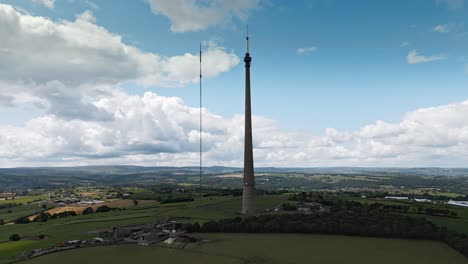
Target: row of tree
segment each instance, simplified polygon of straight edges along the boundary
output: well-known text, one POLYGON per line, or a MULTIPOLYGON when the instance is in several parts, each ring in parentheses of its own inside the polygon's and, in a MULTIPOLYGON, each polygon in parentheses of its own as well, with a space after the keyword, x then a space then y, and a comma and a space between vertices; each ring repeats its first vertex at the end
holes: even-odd
POLYGON ((215 221, 210 221, 201 225, 197 223, 192 224, 188 224, 184 227, 189 231, 194 232, 212 232, 285 233, 303 233, 344 235, 378 237, 435 240, 443 241, 456 250, 468 257, 468 239, 466 235, 453 232, 448 232, 446 228, 440 228, 424 218, 420 217, 416 217, 390 212, 380 207, 364 204, 357 202, 344 202, 346 203, 334 204, 333 209, 326 213, 309 215, 291 214, 254 216, 243 218, 239 217, 215 221))
MULTIPOLYGON (((362 207, 361 203, 357 202, 349 201, 345 201, 337 199, 333 199, 325 196, 319 193, 313 192, 308 193, 304 192, 291 195, 290 200, 294 201, 309 202, 316 202, 321 204, 325 206, 331 206, 332 210, 341 210, 341 207, 354 207, 352 206, 362 207)), ((417 206, 413 212, 416 213, 434 216, 450 217, 454 218, 458 216, 457 212, 447 209, 433 208, 435 207, 417 206)), ((411 212, 411 206, 405 205, 404 204, 400 205, 377 203, 373 203, 369 205, 371 209, 380 209, 385 211, 390 212, 406 213, 411 212)))
MULTIPOLYGON (((17 224, 26 224, 32 222, 46 222, 51 219, 64 218, 64 217, 77 216, 78 214, 74 211, 65 211, 57 213, 51 214, 45 212, 41 212, 36 215, 36 218, 35 216, 31 222, 30 217, 21 217, 13 221, 17 224)), ((107 206, 104 205, 99 207, 95 210, 91 207, 87 207, 82 213, 82 215, 97 213, 107 212, 115 210, 119 210, 119 208, 111 208, 107 206)))

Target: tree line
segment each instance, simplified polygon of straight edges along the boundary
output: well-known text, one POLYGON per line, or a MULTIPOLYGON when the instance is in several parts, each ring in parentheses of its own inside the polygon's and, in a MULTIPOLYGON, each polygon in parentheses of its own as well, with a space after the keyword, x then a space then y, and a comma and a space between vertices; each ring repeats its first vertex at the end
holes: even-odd
MULTIPOLYGON (((77 216, 78 214, 74 211, 65 211, 57 213, 51 214, 47 213, 43 211, 43 212, 38 213, 31 222, 30 217, 22 217, 18 218, 13 222, 16 224, 25 224, 33 222, 47 222, 48 220, 67 217, 73 216, 77 216)), ((117 210, 121 210, 121 208, 111 208, 105 205, 99 207, 95 210, 91 207, 89 207, 85 208, 81 214, 84 215, 95 213, 99 213, 112 211, 117 210)))
POLYGON ((364 204, 357 202, 343 202, 338 204, 334 204, 329 212, 321 214, 304 215, 298 214, 265 215, 245 217, 240 217, 206 222, 201 225, 197 223, 189 224, 185 226, 186 230, 193 232, 260 233, 301 233, 324 234, 360 236, 394 238, 433 240, 442 241, 461 253, 468 257, 468 239, 466 235, 454 232, 450 232, 444 227, 441 228, 422 217, 416 217, 390 212, 380 207, 364 204))

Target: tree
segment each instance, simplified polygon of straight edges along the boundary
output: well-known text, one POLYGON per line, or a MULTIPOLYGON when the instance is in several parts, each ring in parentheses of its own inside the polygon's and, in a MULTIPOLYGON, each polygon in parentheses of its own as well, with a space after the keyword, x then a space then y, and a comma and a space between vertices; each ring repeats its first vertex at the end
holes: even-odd
POLYGON ((21 217, 17 219, 14 221, 16 224, 25 224, 30 223, 30 221, 28 217, 21 217))
POLYGON ((98 207, 95 212, 96 213, 104 212, 108 212, 112 210, 110 207, 104 205, 99 207, 98 207))
POLYGON ((287 203, 283 203, 282 205, 282 209, 286 211, 295 211, 297 210, 297 206, 295 204, 287 203))
POLYGON ((9 240, 12 241, 19 241, 21 238, 19 234, 12 234, 11 236, 10 234, 9 240))
POLYGON ((419 206, 418 208, 417 206, 417 210, 420 215, 423 210, 423 207, 419 206))
POLYGON ((3 225, 5 223, 4 220, 5 219, 0 219, 0 225, 3 225))
POLYGON ((49 220, 50 216, 50 214, 42 212, 41 212, 32 220, 35 222, 45 222, 49 220))
POLYGON ((93 214, 94 212, 93 208, 89 207, 87 207, 87 208, 83 210, 82 215, 93 214))
POLYGON ((134 206, 138 206, 139 202, 138 200, 134 199, 133 198, 133 202, 134 206))

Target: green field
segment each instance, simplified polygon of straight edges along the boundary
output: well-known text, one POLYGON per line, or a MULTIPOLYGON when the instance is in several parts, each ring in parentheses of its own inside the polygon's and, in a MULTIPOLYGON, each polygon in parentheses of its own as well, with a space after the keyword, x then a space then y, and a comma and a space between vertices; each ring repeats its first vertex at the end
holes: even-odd
MULTIPOLYGON (((440 242, 334 236, 279 234, 272 235, 260 234, 210 234, 205 236, 214 242, 190 247, 183 250, 155 247, 115 246, 83 249, 58 253, 32 260, 28 263, 55 263, 64 262, 75 263, 73 255, 83 253, 76 259, 82 263, 89 263, 96 258, 106 262, 125 263, 133 260, 158 259, 165 263, 302 263, 309 260, 316 263, 343 263, 350 259, 355 263, 467 263, 464 257, 444 244, 440 242)), ((17 233, 26 238, 20 241, 0 243, 0 264, 13 262, 21 252, 41 248, 53 246, 63 241, 77 239, 83 240, 98 236, 100 230, 118 226, 153 222, 171 217, 185 216, 191 218, 183 221, 194 222, 202 222, 238 216, 240 211, 241 197, 225 196, 205 197, 191 202, 130 206, 125 210, 56 219, 43 223, 18 224, 0 226, 0 241, 6 241, 11 234, 17 233), (32 236, 47 235, 47 239, 39 240, 32 236)), ((452 230, 468 232, 468 209, 449 206, 450 210, 456 211, 460 218, 426 217, 435 222, 452 230)), ((260 211, 267 208, 272 208, 288 201, 288 195, 264 195, 257 197, 257 206, 260 211)), ((13 214, 29 213, 30 210, 37 210, 38 205, 31 204, 13 208, 13 214)), ((345 197, 343 199, 354 199, 364 202, 375 202, 379 200, 345 197)), ((386 203, 403 204, 397 201, 382 201, 386 203)), ((430 205, 436 207, 444 205, 430 205)), ((413 203, 412 207, 419 206, 413 203)))
POLYGON ((0 204, 17 203, 20 203, 25 204, 34 201, 39 200, 43 200, 47 199, 48 195, 47 194, 44 194, 40 195, 22 196, 18 196, 14 198, 16 199, 10 200, 2 200, 1 199, 0 204))
MULTIPOLYGON (((241 203, 241 197, 223 196, 225 197, 206 197, 201 200, 189 202, 170 204, 163 204, 155 206, 132 206, 124 210, 97 214, 83 215, 58 219, 54 219, 44 223, 38 223, 7 225, 0 225, 0 242, 7 241, 10 235, 16 233, 22 236, 29 236, 48 235, 47 239, 41 240, 23 240, 15 242, 0 243, 0 263, 7 263, 15 259, 23 251, 30 251, 39 248, 54 246, 63 241, 77 239, 88 239, 97 236, 97 233, 89 233, 89 231, 97 231, 116 226, 121 226, 133 224, 149 223, 173 217, 184 216, 191 217, 186 221, 197 222, 202 222, 237 216, 239 215, 241 203)), ((258 196, 258 209, 263 209, 279 205, 287 200, 287 195, 276 195, 272 196, 258 196)))
POLYGON ((202 234, 201 236, 210 240, 212 242, 190 245, 184 249, 173 249, 154 246, 146 247, 131 245, 100 247, 66 251, 23 262, 27 264, 46 263, 50 264, 61 263, 77 264, 86 263, 145 263, 151 260, 156 263, 311 263, 353 263, 368 264, 379 263, 384 264, 403 263, 421 263, 430 264, 435 263, 454 264, 468 263, 464 257, 442 243, 430 241, 415 241, 395 239, 363 238, 357 237, 290 234, 202 234))

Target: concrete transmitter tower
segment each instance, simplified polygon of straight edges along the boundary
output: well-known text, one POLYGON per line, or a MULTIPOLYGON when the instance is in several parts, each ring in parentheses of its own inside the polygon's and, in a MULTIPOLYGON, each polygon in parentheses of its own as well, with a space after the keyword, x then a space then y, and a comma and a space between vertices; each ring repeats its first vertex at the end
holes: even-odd
POLYGON ((256 208, 255 205, 255 187, 254 168, 253 157, 252 134, 251 109, 250 77, 250 70, 251 58, 249 52, 249 39, 248 32, 247 30, 246 43, 246 53, 244 58, 245 66, 245 133, 244 156, 243 194, 242 209, 242 214, 250 214, 255 213, 256 208))

